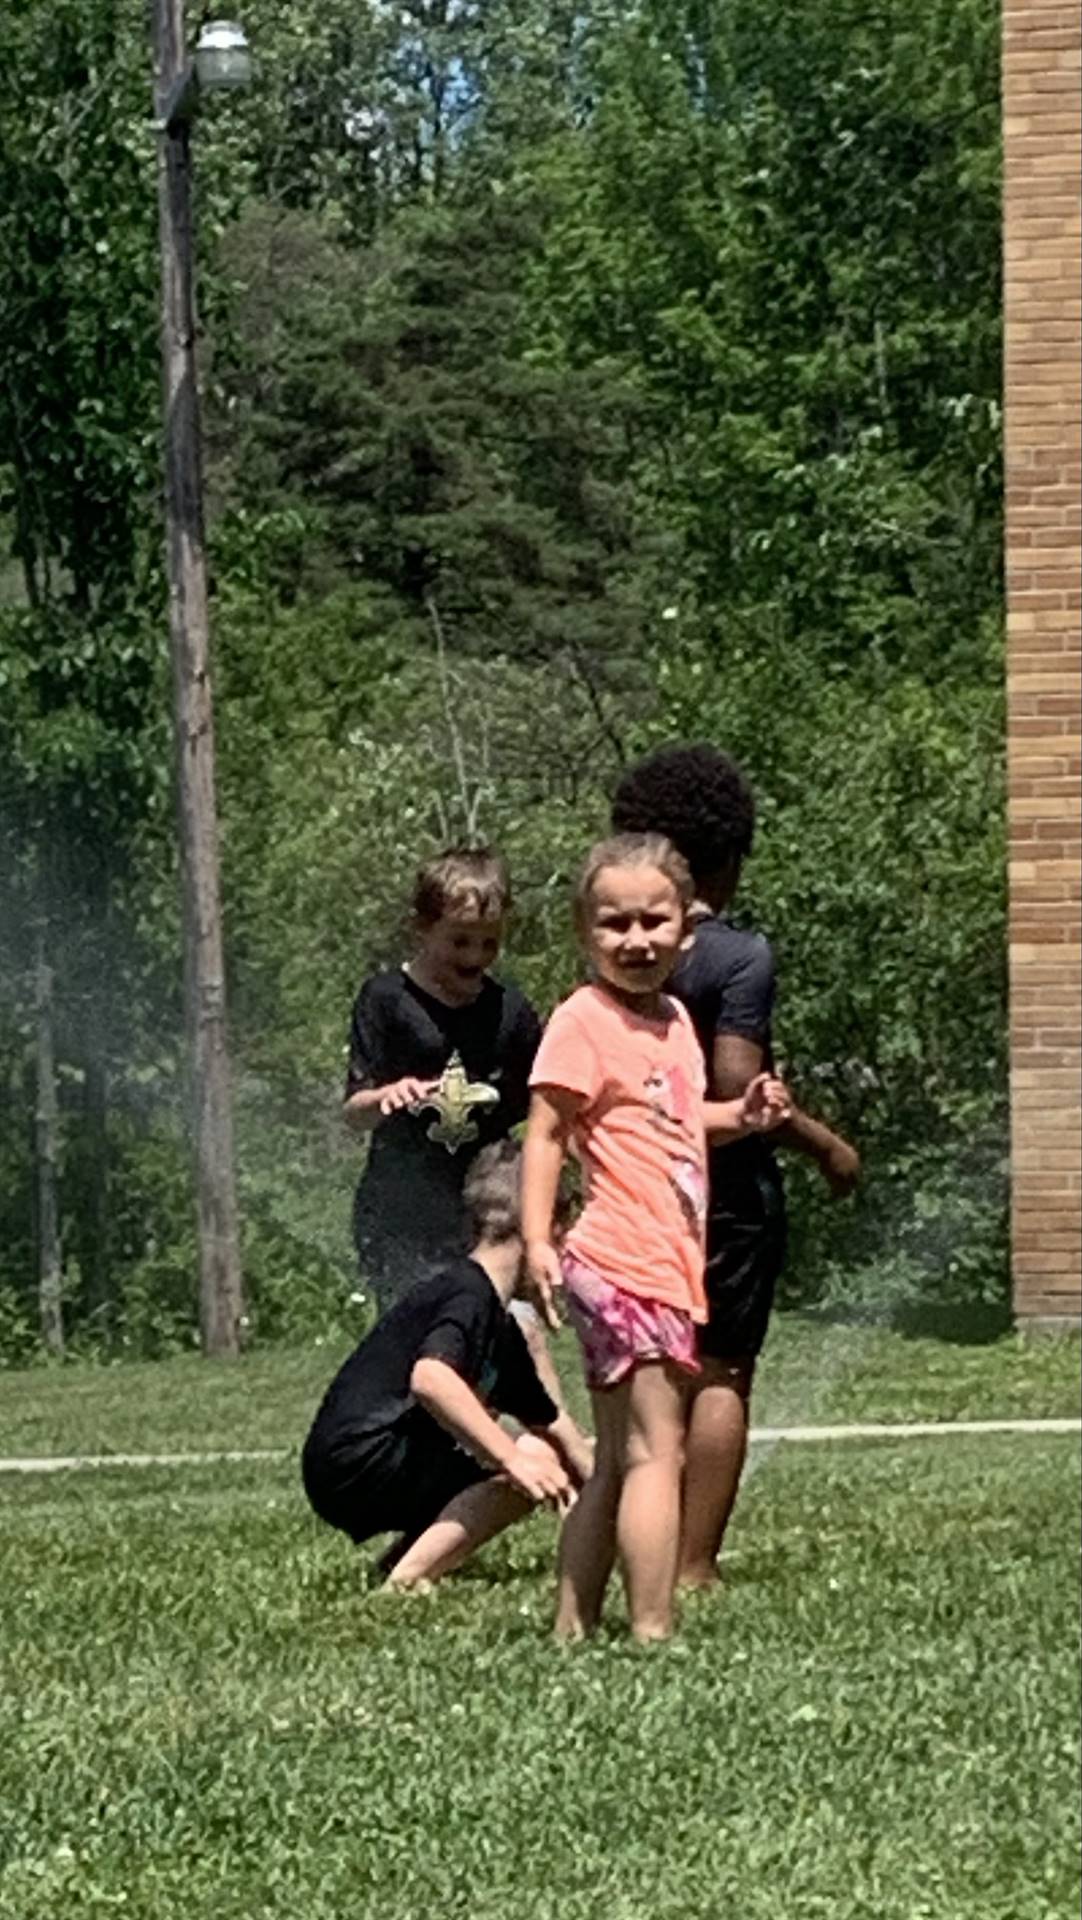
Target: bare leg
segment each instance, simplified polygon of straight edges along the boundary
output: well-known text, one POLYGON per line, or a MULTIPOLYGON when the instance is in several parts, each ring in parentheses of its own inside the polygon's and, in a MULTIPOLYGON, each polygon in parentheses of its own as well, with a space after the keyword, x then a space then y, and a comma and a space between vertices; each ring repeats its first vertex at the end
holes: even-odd
POLYGON ((749 1406, 754 1372, 754 1361, 728 1362, 707 1358, 693 1392, 687 1436, 679 1584, 696 1588, 711 1587, 717 1580, 717 1561, 737 1494, 747 1454, 749 1406))
POLYGON ((616 1387, 592 1393, 597 1441, 594 1469, 564 1525, 560 1544, 556 1636, 569 1641, 584 1638, 595 1630, 600 1619, 605 1592, 615 1559, 617 1519, 623 1481, 627 1446, 630 1379, 616 1387))
POLYGON ((559 1410, 565 1410, 564 1394, 544 1328, 535 1313, 517 1321, 542 1386, 559 1410))
POLYGON ((530 1501, 501 1478, 493 1477, 459 1493, 394 1566, 387 1583, 390 1588, 409 1589, 423 1582, 435 1581, 457 1568, 480 1546, 526 1516, 532 1510, 530 1501))
POLYGON ((564 1393, 544 1327, 535 1312, 517 1320, 539 1379, 560 1413, 565 1415, 570 1431, 565 1434, 565 1450, 574 1473, 584 1484, 592 1473, 594 1456, 593 1441, 584 1433, 567 1410, 564 1393))
POLYGON ((618 1515, 617 1542, 623 1570, 633 1634, 642 1642, 669 1638, 673 1625, 673 1603, 678 1563, 688 1377, 672 1363, 654 1362, 635 1367, 630 1379, 626 1462, 618 1515))

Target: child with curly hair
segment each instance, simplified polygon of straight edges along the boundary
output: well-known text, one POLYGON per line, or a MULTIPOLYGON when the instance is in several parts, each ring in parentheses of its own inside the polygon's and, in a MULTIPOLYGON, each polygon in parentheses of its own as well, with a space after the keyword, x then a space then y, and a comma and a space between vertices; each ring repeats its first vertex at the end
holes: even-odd
MULTIPOLYGON (((756 1363, 764 1341, 786 1249, 786 1212, 783 1180, 774 1148, 776 1141, 812 1159, 835 1195, 847 1196, 859 1180, 860 1160, 850 1143, 810 1115, 794 1107, 782 1129, 769 1140, 759 1135, 710 1158, 706 1277, 709 1316, 700 1336, 701 1371, 692 1389, 688 1432, 680 1579, 685 1586, 706 1587, 716 1580, 718 1558, 746 1459, 749 1405, 756 1363)), ((734 1100, 774 1065, 772 1031, 776 984, 774 956, 765 937, 736 926, 728 916, 755 833, 755 800, 750 784, 731 757, 708 744, 665 747, 629 770, 618 785, 611 816, 615 830, 666 835, 688 864, 694 885, 693 939, 670 978, 669 989, 689 1012, 702 1051, 711 1099, 734 1100)))

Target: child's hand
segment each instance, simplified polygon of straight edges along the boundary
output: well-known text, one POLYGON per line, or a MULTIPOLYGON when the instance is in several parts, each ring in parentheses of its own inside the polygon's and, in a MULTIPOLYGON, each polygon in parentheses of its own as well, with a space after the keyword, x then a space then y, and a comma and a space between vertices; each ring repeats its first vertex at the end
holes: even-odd
POLYGON ((528 1241, 525 1250, 525 1259, 527 1278, 534 1293, 543 1318, 550 1329, 556 1332, 561 1327, 556 1305, 556 1296, 562 1287, 563 1279, 558 1253, 550 1241, 528 1241))
POLYGON ((743 1123, 749 1130, 765 1132, 774 1130, 788 1120, 792 1111, 791 1098, 783 1082, 768 1074, 761 1074, 749 1084, 743 1097, 743 1123))
POLYGON ((386 1117, 403 1110, 415 1107, 435 1093, 439 1085, 439 1080, 424 1080, 414 1077, 407 1077, 382 1089, 379 1105, 380 1116, 386 1117))
POLYGON ((845 1198, 852 1194, 859 1182, 861 1174, 861 1161, 858 1152, 847 1142, 838 1136, 832 1136, 830 1144, 820 1160, 820 1169, 833 1195, 837 1198, 845 1198))
POLYGON ((511 1458, 504 1470, 507 1480, 534 1503, 553 1505, 562 1509, 571 1503, 573 1492, 569 1476, 554 1449, 538 1435, 523 1434, 517 1442, 511 1458))

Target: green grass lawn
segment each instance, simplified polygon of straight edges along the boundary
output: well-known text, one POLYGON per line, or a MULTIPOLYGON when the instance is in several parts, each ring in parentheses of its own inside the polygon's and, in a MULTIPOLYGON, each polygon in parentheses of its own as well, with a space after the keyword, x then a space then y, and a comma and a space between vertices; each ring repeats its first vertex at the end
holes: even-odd
MULTIPOLYGON (((637 1650, 623 1636, 618 1598, 607 1633, 588 1650, 557 1651, 548 1639, 554 1523, 538 1517, 430 1597, 396 1601, 367 1589, 368 1560, 307 1516, 291 1464, 20 1478, 0 1482, 4 1550, 0 1600, 0 1920, 420 1920, 1035 1920, 1066 1920, 1078 1911, 1078 1448, 1072 1439, 994 1439, 762 1451, 744 1498, 724 1591, 687 1606, 680 1639, 667 1649, 637 1650)), ((323 1371, 254 1363, 247 1438, 286 1439, 323 1371), (293 1386, 288 1420, 260 1400, 273 1379, 293 1386)), ((63 1427, 63 1443, 135 1428, 104 1425, 103 1403, 63 1427)), ((929 1405, 885 1384, 875 1410, 922 1411, 929 1405)), ((8 1411, 4 1446, 32 1438, 32 1422, 8 1411)), ((194 1408, 216 1405, 186 1368, 179 1376, 194 1408)), ((152 1420, 150 1384, 138 1386, 142 1419, 152 1420)), ((226 1435, 194 1427, 188 1445, 226 1435)), ((122 1398, 132 1375, 117 1373, 111 1391, 122 1398)), ((57 1381, 35 1375, 59 1408, 57 1381)))
MULTIPOLYGON (((162 1364, 97 1367, 84 1365, 0 1373, 0 1454, 57 1455, 87 1453, 176 1451, 191 1448, 257 1449, 298 1446, 320 1396, 346 1347, 313 1347, 255 1352, 236 1365, 209 1365, 193 1355, 162 1364)), ((1023 1341, 1011 1335, 987 1345, 967 1346, 860 1327, 830 1327, 793 1315, 777 1317, 763 1363, 754 1417, 761 1424, 1079 1415, 1081 1347, 1076 1339, 1023 1341)), ((558 1342, 562 1370, 574 1392, 578 1366, 571 1334, 565 1331, 558 1342)))

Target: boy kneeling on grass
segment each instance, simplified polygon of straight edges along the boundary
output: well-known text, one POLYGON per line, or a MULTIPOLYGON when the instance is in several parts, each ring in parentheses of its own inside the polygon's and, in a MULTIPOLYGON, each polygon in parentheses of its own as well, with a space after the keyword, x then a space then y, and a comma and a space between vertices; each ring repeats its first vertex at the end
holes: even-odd
POLYGON ((506 1139, 480 1153, 467 1178, 464 1193, 473 1253, 449 1258, 393 1304, 341 1369, 324 1398, 303 1450, 302 1473, 309 1501, 318 1515, 358 1543, 388 1531, 402 1536, 379 1563, 392 1587, 407 1588, 433 1581, 461 1565, 476 1549, 542 1503, 564 1508, 591 1468, 590 1454, 574 1421, 557 1409, 538 1377, 523 1336, 508 1309, 523 1270, 519 1149, 506 1139), (511 1415, 526 1431, 515 1438, 500 1425, 496 1413, 511 1415))

